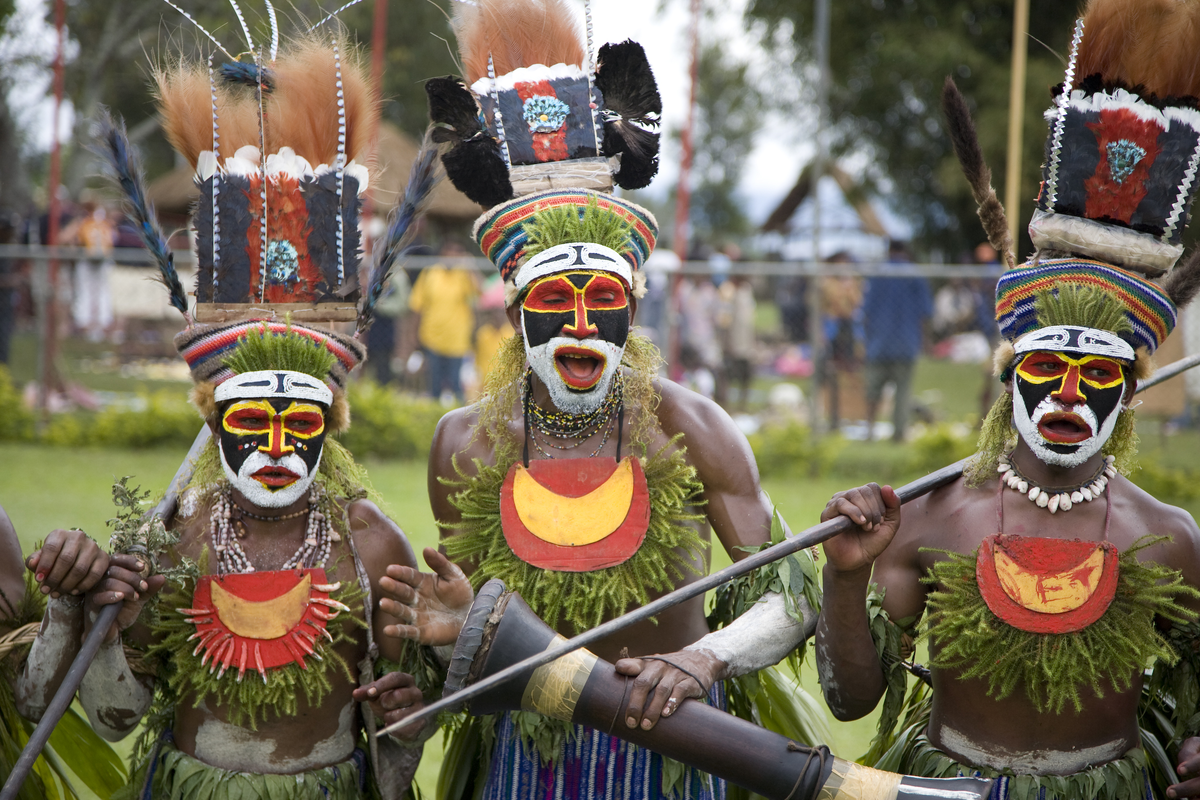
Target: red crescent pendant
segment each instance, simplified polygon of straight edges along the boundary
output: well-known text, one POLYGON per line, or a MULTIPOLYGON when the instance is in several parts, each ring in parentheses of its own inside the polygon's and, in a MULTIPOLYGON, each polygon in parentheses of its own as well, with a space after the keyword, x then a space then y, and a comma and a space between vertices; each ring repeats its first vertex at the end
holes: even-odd
POLYGON ((1115 596, 1119 573, 1119 554, 1113 543, 1004 535, 990 536, 982 542, 977 554, 976 575, 981 594, 989 609, 1009 625, 1028 632, 1042 634, 1070 633, 1084 629, 1095 622, 1105 613, 1115 596))
POLYGON ((618 463, 602 458, 534 460, 527 469, 521 462, 514 463, 507 474, 501 489, 501 523, 507 544, 518 558, 534 566, 552 571, 585 572, 616 566, 631 558, 644 541, 650 518, 650 502, 646 480, 640 461, 634 457, 628 457, 618 463))
POLYGON ((340 589, 340 584, 327 584, 325 570, 317 568, 199 577, 191 608, 179 609, 197 629, 188 641, 197 640, 192 656, 200 656, 202 665, 210 662, 209 671, 219 670, 217 677, 236 667, 239 683, 247 670, 258 671, 265 682, 267 670, 294 663, 306 670, 305 657, 313 655, 319 638, 323 636, 331 643, 333 638, 326 629, 327 623, 349 607, 329 597, 329 593, 340 589))

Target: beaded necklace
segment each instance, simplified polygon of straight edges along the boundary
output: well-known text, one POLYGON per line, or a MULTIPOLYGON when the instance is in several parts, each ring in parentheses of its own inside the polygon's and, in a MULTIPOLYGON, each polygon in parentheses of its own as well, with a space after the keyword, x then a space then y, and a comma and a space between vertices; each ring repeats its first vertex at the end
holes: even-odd
POLYGON ((309 515, 304 541, 292 556, 280 569, 322 567, 330 554, 333 541, 340 541, 340 536, 331 529, 327 514, 318 508, 325 497, 324 490, 315 483, 310 489, 307 507, 302 511, 272 517, 251 513, 234 503, 229 486, 217 493, 210 516, 210 537, 218 557, 218 574, 235 573, 254 573, 256 569, 238 541, 247 534, 241 519, 242 515, 271 522, 297 518, 305 514, 309 515))
POLYGON ((526 420, 532 423, 529 438, 537 451, 547 458, 556 458, 543 445, 559 451, 575 450, 603 429, 604 433, 599 444, 587 457, 596 457, 607 443, 616 425, 618 417, 623 407, 623 375, 619 372, 615 375, 609 393, 595 410, 578 415, 560 411, 546 411, 532 401, 532 369, 527 369, 524 383, 523 404, 526 420), (559 444, 552 440, 569 443, 559 444))

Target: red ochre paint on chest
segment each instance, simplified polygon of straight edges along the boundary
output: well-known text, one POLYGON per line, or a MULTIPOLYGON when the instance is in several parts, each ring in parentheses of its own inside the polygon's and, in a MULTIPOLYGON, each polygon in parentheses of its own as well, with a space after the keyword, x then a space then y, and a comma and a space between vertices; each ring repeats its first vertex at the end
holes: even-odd
POLYGON ((644 471, 638 458, 627 457, 619 463, 603 458, 534 460, 527 469, 521 462, 513 463, 501 488, 501 523, 507 544, 518 558, 536 567, 554 571, 577 572, 593 571, 621 564, 633 556, 644 541, 650 519, 650 500, 644 471))
POLYGON ((1009 625, 1028 632, 1043 634, 1072 633, 1088 627, 1103 615, 1114 598, 1119 576, 1119 554, 1112 543, 997 534, 981 542, 977 557, 976 575, 981 594, 989 609, 1009 625))
POLYGON ((265 682, 267 670, 294 663, 307 670, 306 657, 313 655, 320 637, 333 641, 326 624, 349 607, 329 597, 329 593, 340 588, 340 584, 328 584, 324 569, 314 568, 227 575, 223 577, 208 575, 199 578, 190 609, 178 609, 197 629, 188 641, 197 641, 192 656, 200 656, 202 665, 208 663, 210 673, 219 669, 218 678, 236 668, 239 683, 247 671, 258 671, 265 682))

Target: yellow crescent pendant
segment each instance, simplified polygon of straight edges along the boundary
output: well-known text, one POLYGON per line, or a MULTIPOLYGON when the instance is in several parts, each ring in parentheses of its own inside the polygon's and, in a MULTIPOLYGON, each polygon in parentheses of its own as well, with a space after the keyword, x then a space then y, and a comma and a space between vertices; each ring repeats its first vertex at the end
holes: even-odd
POLYGON ((618 529, 626 518, 633 500, 634 480, 630 459, 625 459, 605 482, 587 494, 577 497, 569 497, 555 492, 541 485, 522 464, 517 464, 513 486, 513 499, 518 516, 528 531, 543 541, 560 546, 582 546, 600 541, 618 529))
POLYGON ((211 581, 211 600, 218 617, 229 631, 245 638, 267 640, 276 639, 285 635, 301 620, 309 603, 312 582, 311 575, 306 573, 294 587, 276 598, 260 601, 246 600, 231 593, 222 587, 219 581, 211 581))
POLYGON ((1021 607, 1044 614, 1060 614, 1074 610, 1084 605, 1091 597, 1099 584, 1104 565, 1105 551, 1097 547, 1085 560, 1070 569, 1053 574, 1039 574, 1023 567, 1015 561, 1001 548, 996 548, 994 554, 996 572, 1005 593, 1021 607))

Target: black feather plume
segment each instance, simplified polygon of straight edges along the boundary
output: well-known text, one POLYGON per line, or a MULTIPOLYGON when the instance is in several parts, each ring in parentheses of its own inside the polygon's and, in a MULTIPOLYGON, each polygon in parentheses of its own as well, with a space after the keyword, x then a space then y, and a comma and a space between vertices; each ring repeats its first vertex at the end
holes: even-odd
POLYGON ((187 296, 173 264, 173 255, 168 247, 152 207, 146 196, 145 182, 141 167, 132 152, 123 121, 113 118, 105 108, 99 111, 96 133, 97 151, 107 161, 120 188, 126 199, 129 213, 137 227, 141 239, 154 258, 159 269, 159 278, 168 291, 170 304, 177 309, 190 321, 187 296))
POLYGON ((477 102, 469 91, 458 78, 451 76, 431 79, 425 85, 429 103, 429 114, 433 125, 432 134, 434 143, 461 142, 485 131, 477 102))
POLYGON ((615 183, 625 189, 637 189, 646 187, 658 171, 659 133, 653 129, 658 127, 662 106, 655 79, 642 46, 630 40, 619 44, 606 44, 600 48, 595 82, 603 97, 604 135, 602 154, 606 157, 621 154, 621 168, 614 176, 615 183))
POLYGON ((271 70, 265 67, 260 70, 259 66, 255 63, 237 62, 222 63, 221 70, 221 76, 226 83, 241 84, 254 87, 258 86, 261 75, 262 90, 268 93, 272 91, 274 76, 271 70))
POLYGON ((661 100, 655 79, 641 44, 628 40, 618 44, 605 44, 599 50, 595 84, 603 94, 604 108, 627 120, 657 126, 662 112, 661 100))
POLYGON ((416 224, 427 206, 439 178, 437 170, 437 147, 432 141, 432 127, 426 134, 422 147, 412 165, 402 200, 392 215, 385 238, 379 245, 378 256, 363 297, 363 301, 357 324, 357 334, 363 334, 373 322, 374 309, 397 262, 404 253, 416 232, 416 224))
POLYGON ((492 207, 513 198, 513 192, 509 172, 497 140, 486 134, 480 134, 473 138, 462 142, 442 155, 442 162, 447 175, 455 187, 473 201, 485 207, 492 207))
POLYGON ((1180 310, 1192 301, 1200 290, 1200 248, 1193 248, 1186 258, 1176 265, 1167 276, 1163 283, 1163 290, 1180 310))
POLYGON ((975 128, 966 102, 952 78, 946 77, 943 90, 943 108, 952 144, 978 207, 978 214, 990 243, 1001 256, 1008 269, 1014 266, 1013 244, 1005 211, 991 184, 991 173, 984 159, 975 128))

